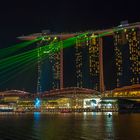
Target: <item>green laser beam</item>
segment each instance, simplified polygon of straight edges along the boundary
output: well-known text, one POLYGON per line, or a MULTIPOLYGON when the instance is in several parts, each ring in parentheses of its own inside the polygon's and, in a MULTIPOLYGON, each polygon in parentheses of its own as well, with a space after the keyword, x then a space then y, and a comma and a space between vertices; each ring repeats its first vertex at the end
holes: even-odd
POLYGON ((14 54, 26 47, 36 42, 38 40, 33 40, 35 41, 25 42, 21 45, 21 44, 16 46, 16 49, 15 47, 11 48, 13 47, 7 48, 3 49, 5 50, 0 50, 0 59, 4 58, 11 55, 12 54, 14 54))
MULTIPOLYGON (((31 58, 36 59, 37 57, 41 57, 47 54, 54 53, 60 51, 60 49, 61 49, 73 46, 76 42, 76 39, 81 37, 81 38, 88 34, 89 33, 83 33, 85 34, 81 34, 78 36, 74 36, 76 37, 69 38, 60 42, 59 40, 59 42, 51 43, 48 45, 42 46, 38 48, 33 49, 23 53, 8 57, 9 58, 5 58, 0 61, 0 65, 2 68, 6 68, 16 63, 16 62, 19 63, 17 62, 22 62, 21 64, 25 63, 26 61, 27 63, 27 59, 31 58), (40 54, 36 56, 37 55, 33 55, 36 54, 36 51, 39 51, 40 54)), ((108 34, 112 33, 112 31, 108 32, 105 32, 101 34, 91 37, 93 38, 97 38, 102 37, 108 34)), ((86 39, 83 39, 79 41, 83 42, 86 41, 84 40, 86 39)), ((116 30, 116 29, 113 31, 119 31, 123 29, 116 30)), ((89 39, 91 39, 90 37, 89 39)))

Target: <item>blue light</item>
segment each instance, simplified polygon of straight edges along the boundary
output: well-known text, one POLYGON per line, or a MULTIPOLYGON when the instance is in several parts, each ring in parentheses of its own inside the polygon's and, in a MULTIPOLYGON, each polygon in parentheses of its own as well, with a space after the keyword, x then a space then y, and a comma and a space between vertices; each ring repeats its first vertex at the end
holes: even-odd
POLYGON ((38 98, 36 98, 35 101, 35 108, 40 108, 41 104, 41 100, 38 98))

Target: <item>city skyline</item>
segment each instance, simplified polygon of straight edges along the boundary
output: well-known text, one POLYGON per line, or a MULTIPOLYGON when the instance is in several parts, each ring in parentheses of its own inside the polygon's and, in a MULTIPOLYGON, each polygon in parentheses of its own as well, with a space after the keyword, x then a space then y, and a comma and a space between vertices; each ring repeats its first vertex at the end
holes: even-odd
POLYGON ((139 15, 140 0, 88 0, 84 1, 80 0, 12 0, 5 0, 0 2, 0 125, 0 139, 5 140, 80 140, 103 140, 115 139, 130 140, 140 140, 140 135, 139 131, 140 129, 140 62, 140 13, 139 15))
MULTIPOLYGON (((118 54, 118 49, 120 48, 116 41, 122 42, 128 46, 123 57, 131 55, 132 58, 134 55, 137 55, 137 62, 139 59, 139 29, 136 27, 139 27, 139 23, 129 24, 132 26, 127 25, 128 26, 123 25, 124 29, 118 27, 118 31, 113 29, 110 29, 105 32, 101 30, 103 32, 98 35, 98 31, 93 34, 92 32, 87 34, 82 37, 77 37, 74 44, 69 48, 65 48, 64 50, 57 53, 53 53, 46 58, 45 61, 39 60, 40 65, 37 70, 37 64, 34 67, 31 73, 31 69, 27 69, 26 72, 21 73, 16 79, 12 79, 10 86, 15 89, 19 89, 26 90, 29 86, 30 91, 39 92, 43 92, 47 90, 53 89, 57 89, 67 87, 80 87, 94 89, 100 92, 102 87, 102 91, 116 88, 133 84, 138 84, 140 80, 136 81, 130 82, 130 80, 125 80, 127 84, 124 83, 124 77, 121 77, 123 83, 119 86, 117 81, 118 77, 117 76, 119 71, 123 66, 123 76, 127 75, 124 70, 124 67, 128 72, 127 74, 130 74, 129 67, 134 67, 134 63, 137 65, 135 77, 138 79, 139 75, 139 63, 134 62, 132 61, 130 65, 126 65, 128 64, 124 60, 118 60, 122 62, 123 65, 119 67, 115 67, 115 64, 118 59, 116 54, 118 54), (100 66, 100 60, 103 56, 103 76, 101 76, 100 66), (20 77, 22 82, 17 84, 13 81, 15 80, 19 81, 20 77), (99 58, 100 47, 104 49, 100 56, 99 58), (93 36, 100 36, 92 39, 89 38, 93 36), (26 77, 30 79, 30 83, 28 79, 25 82, 26 77), (135 49, 134 51, 131 51, 131 47, 135 49), (42 65, 43 65, 47 68, 45 70, 42 65), (102 37, 102 43, 99 42, 102 37), (110 54, 105 52, 109 50, 110 54), (136 36, 131 37, 134 33, 136 36), (106 58, 106 56, 111 58, 112 59, 106 58), (101 80, 102 77, 106 80, 101 80), (29 70, 31 74, 29 76, 29 70), (37 84, 37 79, 38 80, 38 87, 37 84), (101 82, 103 86, 100 86, 101 82), (129 38, 127 34, 129 34, 129 38), (85 41, 81 40, 85 39, 85 41), (39 70, 41 73, 39 74, 39 70), (105 90, 104 88, 105 85, 105 90)), ((57 47, 63 48, 63 42, 58 38, 53 35, 50 39, 39 41, 37 44, 37 48, 55 41, 57 43, 58 41, 57 47)), ((124 46, 121 46, 120 54, 122 49, 123 51, 124 46)), ((23 39, 27 37, 23 35, 23 39)), ((127 57, 127 60, 132 59, 127 57)), ((27 36, 28 39, 31 36, 27 36)), ((37 63, 37 59, 36 62, 37 63)))

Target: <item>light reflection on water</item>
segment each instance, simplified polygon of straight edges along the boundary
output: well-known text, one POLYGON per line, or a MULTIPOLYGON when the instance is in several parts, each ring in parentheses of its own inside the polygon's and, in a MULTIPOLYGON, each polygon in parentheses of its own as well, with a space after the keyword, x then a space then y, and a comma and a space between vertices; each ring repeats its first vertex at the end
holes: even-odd
POLYGON ((39 112, 34 112, 34 118, 37 122, 40 118, 41 116, 41 113, 39 112))
POLYGON ((0 115, 0 140, 132 140, 132 139, 136 140, 140 140, 140 132, 139 134, 140 126, 140 114, 119 114, 115 113, 111 116, 109 117, 108 113, 99 113, 95 112, 91 113, 68 113, 52 114, 42 114, 38 112, 33 113, 35 114, 10 115, 0 115))

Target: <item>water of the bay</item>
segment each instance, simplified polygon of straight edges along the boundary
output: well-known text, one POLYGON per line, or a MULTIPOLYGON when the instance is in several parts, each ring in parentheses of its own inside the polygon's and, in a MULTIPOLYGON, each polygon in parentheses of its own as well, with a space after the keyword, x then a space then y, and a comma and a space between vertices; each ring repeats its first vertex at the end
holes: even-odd
POLYGON ((35 113, 33 114, 27 114, 17 115, 13 114, 4 115, 0 115, 0 140, 140 140, 140 114, 120 114, 116 113, 112 114, 113 115, 109 117, 107 113, 73 113, 45 114, 35 113))

